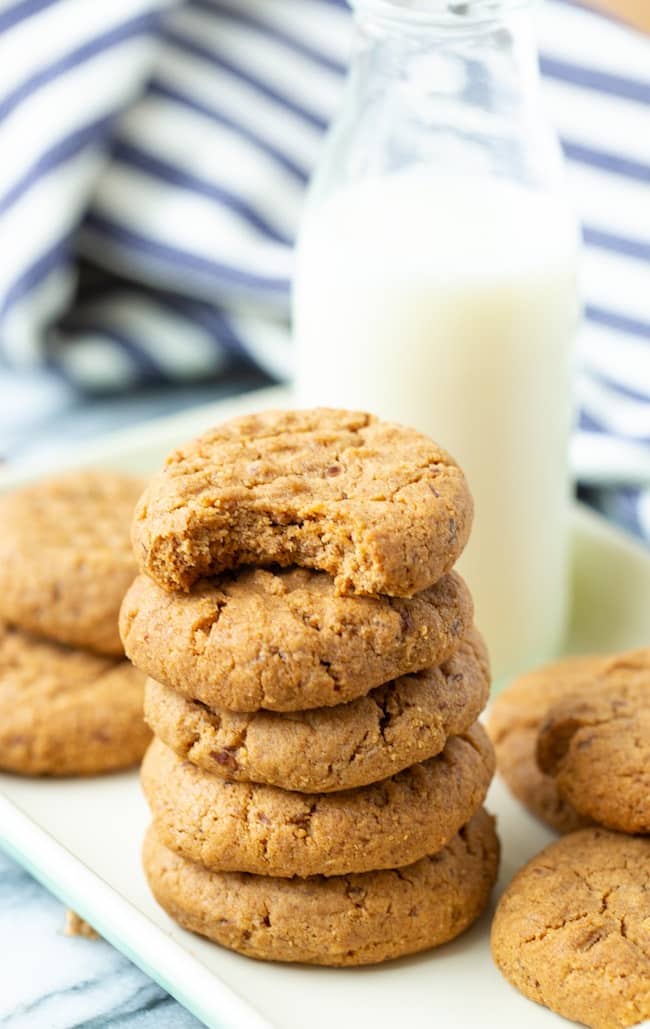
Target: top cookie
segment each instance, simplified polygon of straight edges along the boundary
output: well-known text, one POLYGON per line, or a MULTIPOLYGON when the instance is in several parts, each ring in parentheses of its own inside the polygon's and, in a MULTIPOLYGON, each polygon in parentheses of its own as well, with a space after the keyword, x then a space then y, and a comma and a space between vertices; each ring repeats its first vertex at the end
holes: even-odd
POLYGON ((331 573, 339 594, 410 596, 434 583, 455 564, 468 539, 473 513, 472 499, 462 472, 449 455, 425 436, 393 423, 381 422, 369 414, 331 409, 273 411, 236 419, 215 428, 170 455, 163 471, 150 483, 137 507, 132 537, 139 568, 168 590, 188 590, 196 580, 247 564, 298 565, 331 573))
POLYGON ((136 571, 129 541, 129 527, 136 502, 144 487, 144 480, 106 470, 80 470, 43 480, 0 497, 0 617, 22 629, 41 634, 56 641, 110 655, 123 653, 117 625, 120 603, 136 571))
POLYGON ((610 828, 630 833, 650 833, 650 648, 623 655, 608 664, 587 689, 571 695, 551 708, 540 728, 537 744, 537 759, 542 771, 553 778, 561 797, 583 816, 610 828))

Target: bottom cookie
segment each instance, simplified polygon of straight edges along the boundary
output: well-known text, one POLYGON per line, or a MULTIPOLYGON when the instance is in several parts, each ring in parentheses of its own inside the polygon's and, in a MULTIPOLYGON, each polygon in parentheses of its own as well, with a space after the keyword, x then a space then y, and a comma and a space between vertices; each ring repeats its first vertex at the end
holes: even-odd
POLYGON ((10 628, 0 627, 0 768, 25 775, 87 775, 129 767, 140 761, 151 736, 143 717, 144 676, 125 660, 119 661, 43 640, 10 628))
POLYGON ((284 879, 234 872, 214 873, 175 854, 162 844, 151 826, 143 846, 144 869, 156 900, 179 925, 247 956, 267 960, 337 966, 373 964, 440 945, 460 934, 476 920, 487 904, 498 871, 499 845, 492 817, 481 809, 441 852, 404 868, 342 876, 284 879))

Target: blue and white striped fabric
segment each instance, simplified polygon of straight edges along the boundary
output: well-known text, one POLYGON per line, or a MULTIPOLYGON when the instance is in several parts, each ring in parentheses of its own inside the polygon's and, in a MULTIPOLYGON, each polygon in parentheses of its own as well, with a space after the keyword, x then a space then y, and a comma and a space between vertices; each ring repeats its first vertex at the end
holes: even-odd
MULTIPOLYGON (((350 42, 351 15, 340 0, 0 0, 0 357, 13 368, 46 365, 86 391, 120 391, 152 381, 190 381, 216 373, 244 355, 279 379, 291 375, 288 311, 292 246, 306 183, 340 92, 350 42)), ((601 494, 630 525, 650 537, 650 140, 650 40, 620 25, 565 1, 547 0, 538 17, 546 100, 564 145, 585 239, 584 286, 586 317, 580 343, 584 366, 579 383, 581 418, 573 452, 577 470, 587 487, 621 487, 601 494)))

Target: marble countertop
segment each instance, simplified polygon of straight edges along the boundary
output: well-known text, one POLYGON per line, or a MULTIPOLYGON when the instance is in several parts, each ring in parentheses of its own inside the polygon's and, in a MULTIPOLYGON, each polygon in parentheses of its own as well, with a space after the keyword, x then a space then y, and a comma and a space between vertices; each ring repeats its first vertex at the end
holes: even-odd
POLYGON ((198 1029, 200 1023, 157 985, 104 940, 64 935, 65 907, 17 864, 0 851, 0 1025, 5 1029, 99 1029, 108 1026, 132 1029, 198 1029))

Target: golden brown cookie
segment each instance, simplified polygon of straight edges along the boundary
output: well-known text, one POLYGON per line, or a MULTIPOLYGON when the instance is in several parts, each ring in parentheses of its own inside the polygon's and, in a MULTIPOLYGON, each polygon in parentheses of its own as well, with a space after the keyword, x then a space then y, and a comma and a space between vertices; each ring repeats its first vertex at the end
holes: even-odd
POLYGON ((488 699, 489 675, 486 648, 479 633, 474 629, 456 652, 444 665, 401 678, 347 704, 304 712, 280 713, 261 711, 249 714, 210 709, 149 678, 145 692, 145 716, 154 733, 183 758, 214 774, 233 780, 264 783, 302 792, 328 792, 362 786, 390 777, 405 768, 440 753, 448 737, 465 731, 475 722, 488 699))
POLYGON ((559 832, 569 832, 589 824, 588 820, 579 815, 560 795, 554 780, 542 772, 537 763, 536 752, 539 728, 551 706, 576 691, 590 685, 612 660, 606 657, 569 657, 526 674, 515 681, 495 698, 488 710, 487 728, 495 747, 498 770, 511 791, 533 814, 559 832))
POLYGON ((123 654, 118 628, 118 614, 121 601, 136 572, 129 539, 129 529, 135 505, 144 485, 144 480, 115 472, 102 470, 78 470, 31 484, 0 497, 0 618, 21 628, 64 643, 115 656, 123 654))
POLYGON ((516 875, 498 904, 492 928, 492 950, 495 962, 505 977, 527 997, 576 1022, 584 1023, 594 1029, 623 1029, 650 1018, 650 840, 591 828, 570 834, 543 850, 516 875))
POLYGON ((120 626, 126 653, 136 665, 155 679, 213 707, 241 711, 270 710, 287 711, 335 705, 349 701, 392 679, 444 661, 455 650, 472 623, 473 608, 469 590, 459 576, 452 572, 433 586, 409 599, 382 597, 337 597, 331 576, 304 569, 276 570, 248 569, 238 574, 197 584, 189 594, 169 594, 145 576, 139 576, 128 591, 121 609, 120 626))
POLYGON ((0 628, 0 768, 28 775, 67 775, 92 774, 130 766, 139 762, 150 739, 150 733, 143 719, 144 676, 124 660, 118 661, 38 639, 14 629, 0 628))
POLYGON ((234 870, 281 877, 342 874, 403 866, 442 848, 481 805, 493 773, 493 754, 490 742, 479 724, 461 736, 451 738, 442 753, 389 779, 362 788, 331 794, 303 794, 264 785, 225 781, 182 760, 155 738, 145 757, 142 768, 143 787, 160 841, 185 857, 218 871, 234 870))
POLYGON ((455 564, 467 541, 472 523, 472 499, 462 472, 448 454, 422 434, 364 413, 322 408, 304 411, 270 411, 228 421, 171 454, 162 473, 154 478, 138 504, 132 535, 139 567, 167 590, 188 590, 196 580, 247 564, 298 566, 323 570, 334 576, 338 593, 409 596, 432 585, 455 564))
POLYGON ((143 854, 145 871, 156 900, 180 925, 250 957, 276 961, 341 966, 372 964, 440 945, 466 930, 485 908, 498 871, 499 847, 492 817, 482 810, 438 853, 399 870, 373 871, 353 875, 292 880, 232 872, 212 872, 177 855, 163 845, 152 826, 146 836, 143 854))
POLYGON ((553 778, 561 797, 584 817, 612 829, 630 833, 650 833, 650 648, 626 654, 611 662, 585 691, 573 694, 550 708, 541 726, 537 743, 538 764, 544 773, 553 778))

